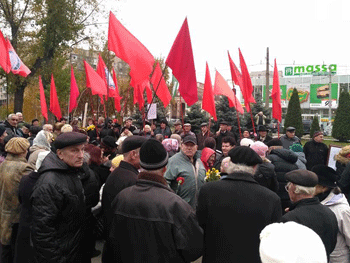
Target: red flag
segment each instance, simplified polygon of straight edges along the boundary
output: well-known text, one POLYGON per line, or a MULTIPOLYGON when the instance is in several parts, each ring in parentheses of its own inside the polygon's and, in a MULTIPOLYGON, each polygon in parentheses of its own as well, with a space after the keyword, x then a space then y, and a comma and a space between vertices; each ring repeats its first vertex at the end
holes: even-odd
POLYGON ((48 117, 47 106, 45 96, 44 90, 41 77, 39 74, 39 85, 40 95, 40 99, 41 111, 43 116, 46 120, 47 121, 48 121, 48 117))
POLYGON ((242 83, 242 76, 239 70, 234 63, 231 58, 229 52, 228 53, 230 66, 232 79, 235 84, 236 85, 241 87, 242 83))
MULTIPOLYGON (((96 71, 99 75, 104 81, 105 82, 105 86, 108 87, 108 97, 115 97, 115 84, 113 79, 107 67, 100 54, 99 55, 99 59, 96 71)), ((107 96, 105 98, 107 101, 107 96)))
POLYGON ((74 74, 73 66, 71 66, 71 77, 70 94, 69 111, 70 114, 77 106, 77 100, 79 96, 79 91, 74 74))
POLYGON ((147 99, 148 104, 151 104, 153 95, 150 85, 150 81, 148 79, 145 83, 144 81, 144 86, 143 90, 146 89, 147 99))
POLYGON ((248 71, 247 67, 240 49, 239 50, 240 63, 242 75, 242 86, 240 86, 244 100, 245 105, 247 112, 250 112, 250 103, 256 103, 254 98, 252 94, 253 92, 253 87, 251 81, 250 75, 248 71))
POLYGON ((110 12, 109 22, 108 41, 108 49, 114 52, 116 56, 120 58, 130 65, 130 75, 135 85, 142 84, 144 81, 149 79, 149 77, 153 70, 154 58, 144 45, 127 30, 116 18, 112 12, 110 12))
POLYGON ((11 64, 8 51, 7 44, 7 43, 0 29, 0 65, 7 74, 9 73, 11 68, 11 64))
POLYGON ((55 115, 58 120, 62 119, 60 118, 62 117, 60 108, 57 95, 56 88, 55 86, 53 74, 51 76, 50 94, 50 111, 55 115))
POLYGON ((227 97, 230 102, 230 107, 233 106, 234 106, 237 111, 238 112, 242 114, 244 113, 243 107, 242 106, 239 101, 235 95, 233 91, 229 86, 225 80, 217 70, 216 72, 214 88, 214 95, 223 95, 227 97))
POLYGON ((117 81, 116 74, 114 70, 114 67, 112 70, 113 79, 115 86, 114 95, 115 105, 115 109, 120 112, 121 110, 121 106, 120 102, 121 98, 119 94, 118 86, 117 81))
POLYGON ((106 86, 104 81, 84 59, 84 64, 86 75, 86 87, 92 88, 91 89, 93 95, 99 94, 102 95, 107 95, 107 91, 106 86))
POLYGON ((206 63, 206 72, 204 88, 203 92, 202 109, 207 111, 208 113, 212 115, 215 121, 217 121, 216 110, 215 106, 213 89, 211 81, 210 72, 209 73, 208 63, 206 63))
POLYGON ((175 40, 167 58, 166 63, 172 70, 173 74, 179 83, 179 90, 180 94, 184 99, 186 103, 190 106, 197 102, 198 100, 196 75, 194 62, 191 42, 189 30, 187 20, 186 18, 175 40))
POLYGON ((135 85, 134 90, 134 104, 138 103, 139 105, 139 109, 141 112, 144 105, 144 99, 143 95, 144 87, 143 89, 141 85, 135 85))
POLYGON ((272 100, 272 117, 276 119, 280 122, 281 122, 282 118, 281 97, 281 93, 280 88, 278 71, 276 61, 276 59, 275 58, 274 65, 273 85, 271 96, 272 100))
POLYGON ((165 108, 167 107, 170 102, 171 98, 171 95, 164 79, 159 63, 158 62, 153 73, 151 80, 152 86, 153 84, 153 89, 156 93, 156 94, 163 103, 165 108), (159 87, 158 85, 159 83, 159 87))
POLYGON ((18 56, 13 47, 11 43, 8 39, 6 39, 8 52, 9 54, 11 65, 11 70, 13 74, 15 74, 19 75, 23 77, 27 77, 31 72, 29 68, 24 64, 18 56))

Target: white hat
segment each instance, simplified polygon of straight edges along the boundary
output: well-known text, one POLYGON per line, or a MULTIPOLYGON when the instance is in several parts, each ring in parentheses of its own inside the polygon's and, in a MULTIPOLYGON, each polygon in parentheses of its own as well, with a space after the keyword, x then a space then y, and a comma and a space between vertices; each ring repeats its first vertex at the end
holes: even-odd
POLYGON ((243 138, 240 142, 240 146, 246 146, 250 147, 254 142, 253 140, 247 138, 243 138))
POLYGON ((327 257, 324 245, 320 237, 311 229, 303 225, 293 222, 287 222, 285 223, 275 223, 267 226, 260 232, 260 255, 262 263, 327 263, 327 257))

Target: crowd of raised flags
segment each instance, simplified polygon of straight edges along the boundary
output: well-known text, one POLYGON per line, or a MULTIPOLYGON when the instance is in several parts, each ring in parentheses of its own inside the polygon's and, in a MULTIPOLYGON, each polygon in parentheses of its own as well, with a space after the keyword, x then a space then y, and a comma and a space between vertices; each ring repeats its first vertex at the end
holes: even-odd
MULTIPOLYGON (((108 35, 108 50, 113 51, 115 55, 127 63, 130 68, 130 84, 134 92, 134 104, 138 104, 141 111, 145 104, 144 90, 147 94, 147 103, 151 105, 155 93, 167 108, 172 97, 164 79, 164 72, 158 62, 154 67, 155 59, 145 46, 120 23, 112 12, 110 12, 108 35)), ((197 81, 188 23, 186 18, 176 38, 165 62, 172 72, 179 84, 178 91, 189 107, 198 101, 197 81)), ((99 95, 102 105, 108 97, 114 98, 116 111, 121 111, 121 98, 119 94, 116 72, 112 68, 112 77, 100 54, 96 72, 84 59, 84 64, 86 76, 86 87, 91 89, 93 95, 99 95)), ((230 87, 220 73, 216 71, 214 86, 212 86, 208 64, 207 62, 202 107, 206 111, 217 121, 214 96, 221 95, 228 97, 230 107, 234 107, 238 113, 243 114, 245 110, 236 96, 236 91, 230 87)), ((247 66, 239 48, 240 71, 228 54, 232 79, 235 85, 240 86, 246 111, 251 113, 250 104, 255 102, 253 95, 253 87, 247 66)), ((0 66, 8 73, 18 74, 26 78, 30 71, 18 57, 9 40, 4 38, 0 30, 0 66)), ((272 101, 272 117, 281 122, 282 113, 281 104, 281 96, 277 64, 275 59, 273 83, 273 87, 271 95, 272 101)), ((50 99, 50 110, 58 119, 62 117, 53 76, 51 74, 50 99)), ((73 68, 71 66, 71 79, 69 112, 76 108, 79 95, 79 90, 75 80, 73 68)), ((47 120, 47 109, 44 91, 40 75, 39 78, 40 97, 42 114, 47 120)), ((251 114, 253 127, 254 122, 251 114)))

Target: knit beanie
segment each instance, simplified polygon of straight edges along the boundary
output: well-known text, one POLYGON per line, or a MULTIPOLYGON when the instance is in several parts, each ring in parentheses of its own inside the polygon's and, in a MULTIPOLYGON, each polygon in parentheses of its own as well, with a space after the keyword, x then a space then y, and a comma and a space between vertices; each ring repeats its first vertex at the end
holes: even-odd
POLYGON ((320 237, 311 229, 303 225, 291 221, 284 223, 274 223, 267 226, 260 232, 260 245, 259 250, 262 263, 327 263, 327 258, 326 251, 323 243, 320 237))
POLYGON ((314 131, 313 138, 314 138, 320 135, 323 135, 323 132, 321 131, 316 131, 315 133, 314 131))
POLYGON ((5 147, 5 151, 12 154, 17 155, 24 153, 27 151, 30 145, 29 141, 27 139, 20 137, 13 137, 6 143, 5 147))
POLYGON ((292 150, 294 152, 303 152, 303 148, 301 144, 297 143, 295 143, 289 147, 291 151, 292 150))
POLYGON ((140 152, 140 166, 146 170, 156 170, 161 168, 165 166, 168 162, 168 154, 161 142, 157 140, 153 139, 150 139, 143 143, 141 147, 140 152))
POLYGON ((262 158, 266 157, 266 153, 268 150, 268 146, 262 142, 261 141, 257 141, 253 143, 250 147, 252 149, 262 158))

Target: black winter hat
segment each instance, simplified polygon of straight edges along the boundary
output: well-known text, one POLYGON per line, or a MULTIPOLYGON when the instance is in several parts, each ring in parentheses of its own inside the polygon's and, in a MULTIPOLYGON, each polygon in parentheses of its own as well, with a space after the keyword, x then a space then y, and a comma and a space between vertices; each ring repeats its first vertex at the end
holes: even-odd
POLYGON ((293 183, 297 185, 308 187, 312 187, 316 186, 318 182, 318 178, 316 174, 314 172, 302 169, 298 169, 289 172, 285 174, 285 179, 288 181, 293 183))
POLYGON ((67 133, 62 133, 58 136, 54 142, 54 145, 56 149, 62 149, 69 146, 79 145, 85 143, 87 143, 87 136, 81 133, 75 132, 65 132, 67 133))
POLYGON ((236 147, 230 150, 228 154, 228 155, 231 159, 231 163, 232 162, 236 164, 244 164, 248 166, 253 166, 257 164, 261 164, 263 162, 261 158, 254 150, 249 147, 245 146, 236 146, 236 147))
POLYGON ((122 142, 122 148, 121 146, 122 153, 126 153, 136 149, 140 148, 142 145, 147 139, 146 137, 135 135, 128 137, 122 142))
POLYGON ((140 153, 140 166, 146 170, 156 170, 161 168, 165 166, 168 162, 168 154, 160 141, 153 139, 149 139, 141 146, 140 153))
POLYGON ((312 167, 312 172, 316 173, 316 174, 318 178, 318 184, 324 186, 331 188, 333 188, 337 187, 336 183, 337 179, 337 175, 336 171, 332 168, 322 164, 320 164, 312 167))
POLYGON ((107 135, 109 136, 105 136, 102 140, 102 143, 109 147, 110 148, 115 148, 117 147, 115 138, 111 136, 107 135))
POLYGON ((275 138, 273 139, 266 143, 266 144, 268 147, 275 146, 283 146, 282 141, 280 140, 281 139, 275 138))

